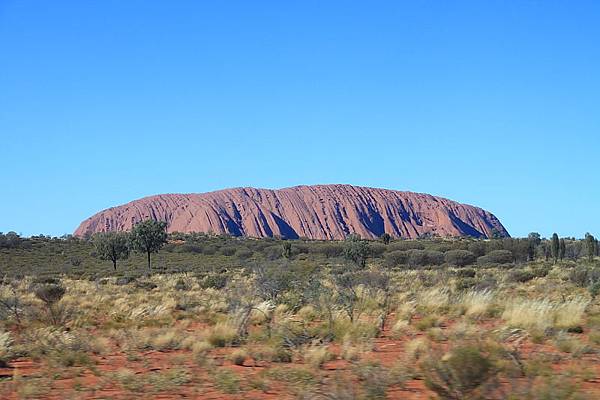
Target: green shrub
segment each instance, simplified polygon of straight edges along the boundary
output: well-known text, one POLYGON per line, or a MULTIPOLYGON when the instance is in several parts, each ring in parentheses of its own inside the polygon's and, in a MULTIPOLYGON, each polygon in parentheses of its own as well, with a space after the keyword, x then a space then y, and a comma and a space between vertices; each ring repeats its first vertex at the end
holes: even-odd
POLYGON ((54 284, 46 284, 40 286, 36 288, 34 292, 35 296, 46 304, 49 305, 55 304, 57 302, 63 297, 66 291, 64 287, 60 285, 54 284))
POLYGON ((184 243, 173 248, 174 252, 181 253, 185 253, 202 254, 203 252, 203 248, 201 245, 190 243, 184 243))
POLYGON ((326 243, 321 245, 320 245, 315 248, 315 252, 322 254, 326 257, 329 258, 341 257, 344 252, 344 246, 340 243, 326 243))
POLYGON ((190 289, 190 285, 183 279, 179 278, 174 286, 174 289, 180 291, 185 291, 190 289))
POLYGON ((455 289, 459 291, 470 289, 475 287, 477 283, 477 280, 473 278, 467 277, 465 278, 461 278, 456 281, 455 285, 455 289))
POLYGON ((356 365, 353 370, 353 371, 359 380, 364 391, 364 398, 371 400, 386 399, 387 394, 390 383, 390 375, 387 368, 383 368, 378 362, 367 362, 356 365))
POLYGON ((476 259, 475 254, 467 250, 450 250, 445 253, 444 258, 445 262, 449 264, 454 266, 461 267, 475 263, 476 259))
POLYGON ((396 267, 400 265, 404 265, 408 263, 408 253, 405 251, 399 250, 389 252, 384 255, 384 264, 388 267, 396 267))
POLYGON ((477 260, 477 264, 482 265, 505 264, 509 264, 513 262, 514 258, 513 253, 509 250, 494 250, 487 254, 478 258, 477 260))
POLYGON ((367 259, 371 254, 369 243, 366 241, 361 239, 359 235, 354 234, 348 236, 345 241, 344 256, 346 259, 351 261, 355 263, 360 267, 364 267, 367 259))
POLYGON ((232 256, 236 253, 237 249, 235 247, 231 246, 225 246, 227 247, 223 247, 219 250, 222 255, 227 256, 232 256))
MULTIPOLYGON (((429 252, 425 250, 416 249, 412 249, 407 251, 407 264, 412 267, 420 267, 430 265, 438 265, 436 264, 432 264, 428 255, 429 252)), ((436 254, 440 252, 436 252, 436 254)))
POLYGON ((228 280, 228 276, 224 274, 209 274, 200 282, 200 286, 205 289, 209 288, 218 289, 223 289, 227 284, 228 280))
POLYGON ((493 362, 483 353, 479 347, 466 345, 454 348, 448 353, 442 356, 438 355, 430 355, 422 364, 421 368, 425 381, 425 385, 437 394, 441 399, 454 400, 460 400, 474 398, 483 398, 488 387, 495 386, 497 372, 493 362))
POLYGON ((516 270, 513 270, 508 273, 507 278, 506 278, 508 282, 523 283, 527 282, 535 278, 535 274, 533 272, 520 269, 516 270))
POLYGON ((415 323, 415 328, 419 330, 420 331, 425 331, 433 327, 439 326, 439 319, 437 316, 433 315, 429 315, 422 318, 415 323))
POLYGON ((600 269, 596 268, 583 267, 579 267, 569 272, 569 280, 575 285, 579 287, 587 287, 592 285, 600 281, 600 269))
POLYGON ((252 257, 254 253, 253 251, 246 248, 240 248, 242 249, 238 249, 235 254, 238 258, 243 260, 248 259, 252 257))
POLYGON ((456 271, 456 276, 460 278, 474 278, 476 275, 476 271, 473 269, 469 268, 467 269, 460 269, 456 271))
POLYGON ((218 370, 214 375, 213 379, 216 387, 221 391, 228 394, 234 394, 240 392, 240 379, 235 373, 228 370, 218 370))
POLYGON ((588 288, 588 290, 592 298, 596 298, 600 293, 600 281, 599 281, 592 283, 588 288))

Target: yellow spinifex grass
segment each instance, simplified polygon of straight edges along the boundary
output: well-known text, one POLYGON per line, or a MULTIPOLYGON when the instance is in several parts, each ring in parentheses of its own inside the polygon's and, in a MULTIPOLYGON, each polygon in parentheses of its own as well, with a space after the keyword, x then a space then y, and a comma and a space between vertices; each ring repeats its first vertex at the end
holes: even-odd
POLYGON ((429 311, 435 311, 440 310, 445 308, 449 305, 450 301, 450 291, 446 288, 439 288, 435 287, 428 290, 422 292, 418 294, 416 302, 420 308, 429 311))
POLYGON ((464 294, 459 298, 459 302, 462 306, 464 310, 465 315, 469 317, 478 318, 484 316, 488 311, 493 302, 494 298, 494 294, 491 291, 486 290, 482 291, 469 291, 464 294))
POLYGON ((572 327, 580 324, 589 300, 579 297, 570 300, 558 302, 547 299, 536 300, 524 299, 515 300, 508 303, 501 317, 511 326, 526 329, 534 329, 543 330, 551 327, 561 329, 572 327))
POLYGON ((4 362, 8 361, 8 359, 11 355, 11 350, 13 342, 11 334, 8 332, 4 332, 0 331, 0 366, 4 362))

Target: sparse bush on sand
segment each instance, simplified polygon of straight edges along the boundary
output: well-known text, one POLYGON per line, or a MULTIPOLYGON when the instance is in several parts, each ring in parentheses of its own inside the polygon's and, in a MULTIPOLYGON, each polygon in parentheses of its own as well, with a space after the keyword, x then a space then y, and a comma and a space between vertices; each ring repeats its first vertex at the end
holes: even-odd
POLYGON ((532 250, 529 239, 478 240, 452 239, 391 240, 387 245, 354 238, 346 242, 262 240, 205 235, 172 234, 148 271, 148 253, 120 257, 118 269, 98 259, 91 241, 42 238, 22 239, 19 245, 0 248, 0 340, 0 367, 15 376, 0 380, 0 398, 79 398, 93 392, 97 398, 110 397, 115 389, 123 392, 123 397, 213 396, 214 392, 233 398, 267 393, 273 397, 308 399, 335 398, 381 399, 414 391, 417 396, 447 399, 574 399, 587 390, 592 398, 600 392, 594 380, 594 356, 600 352, 600 306, 596 280, 597 260, 573 256, 579 242, 567 238, 563 262, 544 261, 543 240, 532 250), (20 376, 22 364, 33 371, 20 376), (117 368, 104 367, 115 359, 117 368))

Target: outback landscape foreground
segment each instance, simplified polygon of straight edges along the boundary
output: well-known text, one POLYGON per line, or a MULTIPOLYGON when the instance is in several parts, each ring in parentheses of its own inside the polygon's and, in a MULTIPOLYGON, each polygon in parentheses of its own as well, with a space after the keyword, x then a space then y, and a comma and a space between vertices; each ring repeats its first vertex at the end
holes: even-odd
POLYGON ((551 237, 477 239, 468 237, 403 240, 384 235, 372 241, 353 234, 341 241, 262 239, 205 234, 165 233, 166 224, 150 220, 138 223, 130 233, 101 233, 86 239, 71 236, 22 238, 13 233, 0 236, 0 399, 173 399, 177 398, 224 399, 589 399, 600 398, 600 266, 597 240, 589 234, 583 239, 551 237))

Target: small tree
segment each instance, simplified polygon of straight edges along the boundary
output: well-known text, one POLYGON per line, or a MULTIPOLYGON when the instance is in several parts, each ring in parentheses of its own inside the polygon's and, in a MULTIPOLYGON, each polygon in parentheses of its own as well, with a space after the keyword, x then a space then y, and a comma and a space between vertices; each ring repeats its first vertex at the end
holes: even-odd
POLYGON ((556 232, 552 235, 551 244, 551 253, 555 263, 557 262, 559 257, 560 245, 559 238, 556 232))
POLYGON ((45 304, 52 323, 57 326, 64 321, 63 309, 57 305, 64 295, 66 291, 63 286, 56 284, 46 284, 36 288, 34 291, 35 296, 45 304))
POLYGON ((151 253, 158 252, 167 241, 166 223, 161 221, 155 221, 151 219, 148 219, 134 226, 131 232, 131 244, 134 249, 140 252, 145 252, 147 255, 147 259, 148 269, 151 270, 151 253))
POLYGON ((347 314, 352 324, 359 318, 363 310, 363 306, 367 298, 358 286, 362 283, 358 272, 347 272, 345 273, 335 275, 333 280, 336 291, 336 299, 340 308, 347 314))
POLYGON ((392 297, 396 288, 390 276, 389 272, 379 269, 372 269, 374 270, 364 272, 362 278, 364 287, 369 294, 369 298, 374 300, 380 308, 380 314, 378 318, 378 329, 380 334, 383 331, 390 311, 392 297))
POLYGON ((346 244, 344 250, 344 257, 349 260, 354 261, 360 268, 364 268, 366 264, 366 260, 370 254, 370 250, 369 246, 367 242, 361 239, 360 235, 356 234, 351 234, 346 239, 346 244))
POLYGON ((590 261, 592 261, 596 252, 596 241, 594 237, 594 236, 589 233, 586 233, 585 238, 585 243, 588 257, 590 261))
POLYGON ((528 241, 528 255, 529 261, 533 261, 535 260, 536 248, 540 245, 541 241, 541 238, 539 233, 535 232, 530 232, 527 239, 528 241))
POLYGON ((544 256, 545 261, 548 261, 550 257, 551 253, 550 249, 550 245, 549 245, 547 240, 545 238, 541 245, 542 252, 544 256))
POLYGON ((386 233, 383 233, 380 237, 381 241, 386 245, 388 245, 392 239, 390 234, 386 233))
POLYGON ((564 238, 562 238, 560 239, 559 248, 559 257, 561 261, 564 259, 566 252, 566 243, 564 238))
POLYGON ((98 256, 101 260, 108 260, 112 261, 115 272, 117 268, 117 261, 123 259, 128 259, 130 251, 129 244, 129 235, 124 232, 107 232, 105 233, 99 233, 94 235, 92 239, 98 256))
POLYGON ((327 337, 332 338, 334 334, 334 324, 336 316, 337 306, 337 291, 334 283, 327 280, 322 272, 311 277, 304 290, 304 296, 309 304, 314 305, 327 323, 327 337))
POLYGON ((287 258, 287 259, 291 258, 292 254, 292 244, 288 241, 284 241, 282 245, 283 250, 282 253, 283 257, 287 258))

